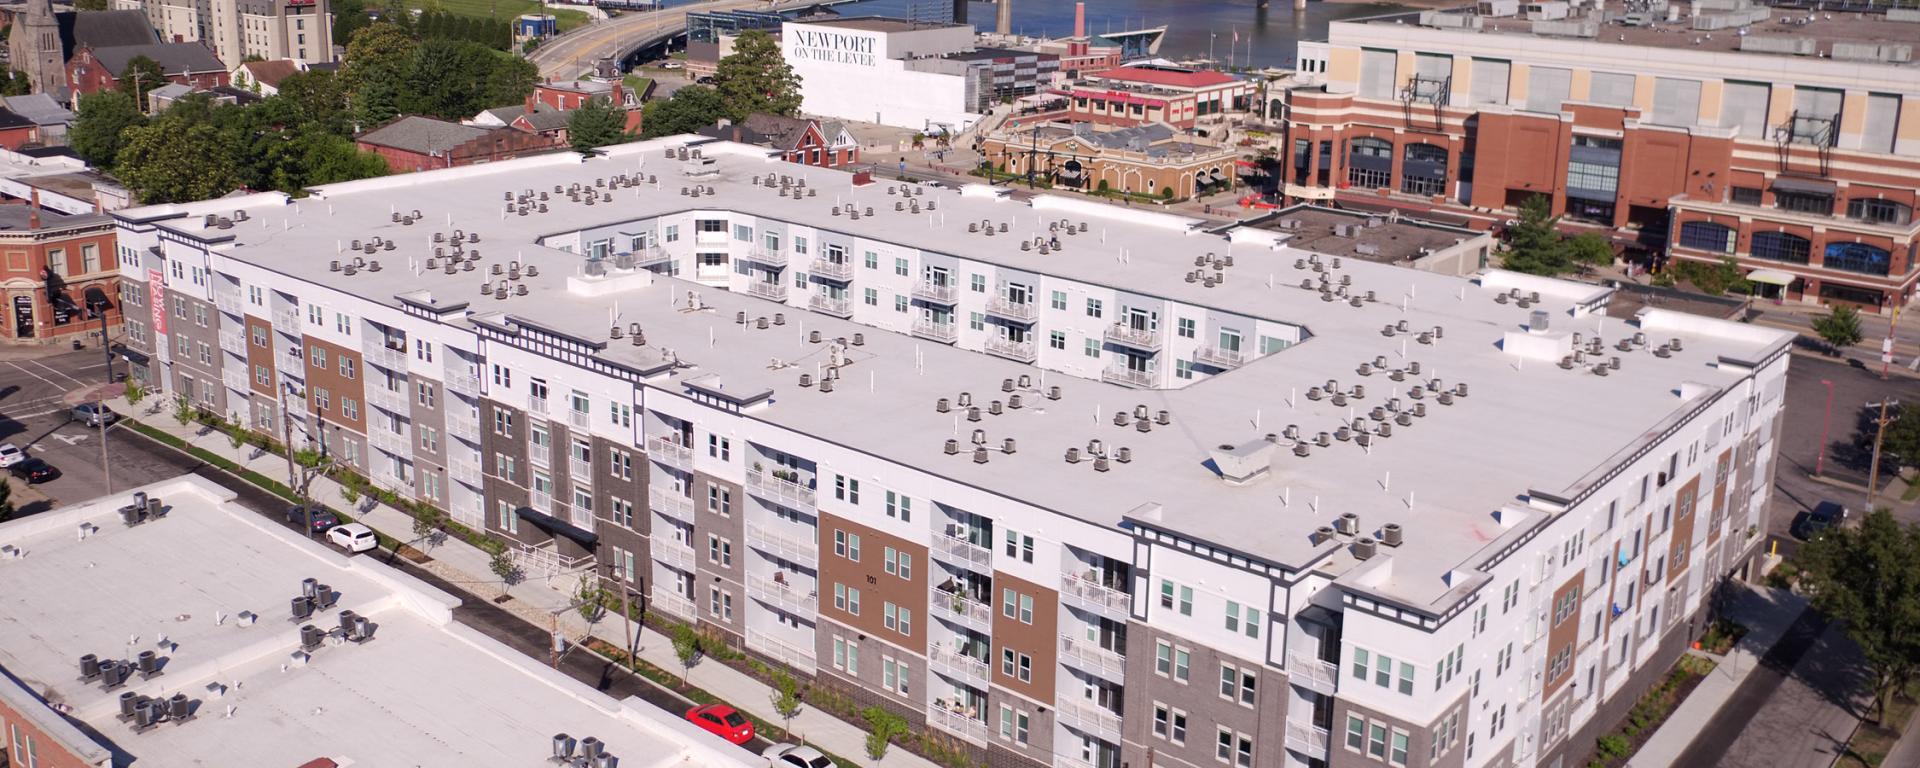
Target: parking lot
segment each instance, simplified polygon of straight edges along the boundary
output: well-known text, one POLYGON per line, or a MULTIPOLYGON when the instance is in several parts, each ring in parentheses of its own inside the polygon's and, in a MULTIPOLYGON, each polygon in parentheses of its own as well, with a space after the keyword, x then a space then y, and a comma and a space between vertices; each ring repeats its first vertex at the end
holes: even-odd
MULTIPOLYGON (((120 437, 116 429, 105 430, 110 465, 102 465, 101 431, 70 420, 70 409, 107 385, 106 363, 100 350, 90 349, 35 359, 0 360, 0 444, 11 443, 57 467, 61 475, 54 480, 29 487, 15 479, 13 500, 19 514, 33 514, 69 501, 81 501, 107 493, 109 470, 114 488, 125 488, 178 475, 182 470, 174 460, 149 450, 115 450, 113 444, 120 437)), ((115 372, 124 377, 127 363, 115 361, 115 372)))

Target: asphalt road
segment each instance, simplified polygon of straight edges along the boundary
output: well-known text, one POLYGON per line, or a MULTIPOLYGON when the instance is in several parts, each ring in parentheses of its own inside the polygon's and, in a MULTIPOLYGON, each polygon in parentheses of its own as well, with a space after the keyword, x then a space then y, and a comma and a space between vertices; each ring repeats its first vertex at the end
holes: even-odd
MULTIPOLYGON (((107 493, 109 470, 115 489, 156 481, 177 474, 170 466, 142 454, 127 454, 111 449, 124 433, 110 428, 105 433, 112 465, 104 468, 100 447, 101 431, 70 420, 71 406, 89 399, 89 394, 106 385, 106 363, 100 350, 93 349, 34 359, 0 360, 0 443, 12 443, 61 470, 60 477, 15 494, 20 513, 30 514, 63 502, 85 500, 107 493)), ((115 361, 117 375, 125 375, 125 361, 115 361)))
POLYGON ((1816 611, 1806 610, 1785 632, 1780 639, 1761 659, 1758 667, 1747 676, 1711 720, 1699 730, 1686 750, 1672 763, 1676 766, 1716 766, 1751 722, 1754 716, 1782 686, 1798 664, 1827 628, 1828 621, 1816 611))
MULTIPOLYGON (((1865 487, 1870 463, 1871 425, 1862 420, 1866 404, 1890 397, 1909 403, 1920 403, 1920 380, 1899 376, 1883 382, 1876 371, 1809 355, 1796 355, 1790 363, 1774 501, 1769 512, 1770 531, 1784 534, 1793 519, 1823 501, 1834 501, 1857 512, 1866 509, 1865 487), (1828 479, 1859 488, 1835 486, 1810 477, 1817 465, 1828 479), (1833 383, 1831 418, 1827 412, 1828 396, 1825 380, 1833 383), (1823 434, 1827 438, 1824 461, 1820 457, 1823 434)), ((1901 521, 1920 522, 1920 505, 1901 503, 1897 498, 1876 497, 1876 505, 1890 506, 1901 521)), ((1886 483, 1887 475, 1883 469, 1881 480, 1886 483)))
POLYGON ((759 10, 804 6, 805 2, 770 3, 765 0, 716 0, 709 2, 660 10, 628 13, 609 20, 596 22, 548 40, 530 54, 528 59, 537 65, 543 78, 568 79, 578 76, 600 58, 613 55, 618 47, 638 40, 655 37, 669 30, 684 31, 687 11, 759 10))

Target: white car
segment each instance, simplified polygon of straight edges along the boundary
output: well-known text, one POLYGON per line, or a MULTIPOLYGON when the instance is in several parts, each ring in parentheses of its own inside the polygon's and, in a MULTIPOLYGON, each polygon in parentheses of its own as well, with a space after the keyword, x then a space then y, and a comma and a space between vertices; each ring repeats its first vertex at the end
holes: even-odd
POLYGON ((327 529, 326 536, 329 541, 351 553, 359 553, 376 549, 380 545, 375 532, 366 525, 359 523, 349 523, 327 529))
POLYGON ((14 444, 0 444, 0 468, 10 467, 24 460, 28 455, 14 444))
POLYGON ((767 762, 768 768, 834 768, 834 763, 819 751, 809 746, 783 743, 771 746, 762 753, 767 762))

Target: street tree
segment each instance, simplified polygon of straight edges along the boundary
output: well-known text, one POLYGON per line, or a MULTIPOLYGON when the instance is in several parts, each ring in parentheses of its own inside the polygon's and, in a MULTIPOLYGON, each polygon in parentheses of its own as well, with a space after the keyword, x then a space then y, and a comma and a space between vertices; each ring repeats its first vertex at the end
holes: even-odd
POLYGON ((689 625, 676 623, 672 627, 670 635, 671 643, 676 657, 682 665, 683 669, 682 681, 685 685, 692 664, 698 656, 700 649, 700 641, 698 636, 689 625))
POLYGON ((729 117, 731 113, 725 100, 717 90, 705 86, 693 85, 677 90, 671 98, 647 103, 644 108, 642 124, 642 137, 647 138, 692 133, 715 124, 719 119, 729 117))
POLYGON ((1881 439, 1883 457, 1890 457, 1901 466, 1920 467, 1920 406, 1902 404, 1889 410, 1889 421, 1886 425, 1881 439))
POLYGON ((1559 219, 1551 214, 1549 197, 1542 195, 1535 195, 1528 198, 1521 207, 1518 222, 1506 230, 1504 238, 1507 249, 1501 262, 1504 268, 1513 271, 1546 276, 1556 275, 1572 270, 1573 260, 1566 242, 1555 228, 1559 219))
POLYGON ((1868 512, 1857 529, 1836 526, 1801 550, 1803 583, 1818 609, 1837 620, 1860 649, 1868 671, 1875 722, 1883 722, 1893 697, 1920 677, 1920 525, 1898 523, 1885 507, 1868 512))
POLYGON ((219 131, 212 124, 169 116, 149 124, 132 128, 126 132, 126 144, 117 155, 115 165, 119 176, 145 204, 189 202, 223 196, 238 186, 237 169, 231 149, 220 141, 219 131))
POLYGON ((614 108, 606 97, 593 97, 573 112, 568 121, 568 137, 573 150, 582 154, 589 154, 596 148, 626 141, 625 112, 614 108))
POLYGON ((128 129, 145 124, 146 120, 130 94, 117 91, 100 91, 81 95, 75 121, 69 132, 69 143, 81 157, 97 167, 111 167, 125 143, 128 129))
POLYGON ((1859 314, 1851 305, 1836 303, 1827 315, 1816 318, 1813 322, 1813 329, 1829 346, 1836 355, 1844 348, 1857 344, 1862 340, 1863 336, 1859 314))
POLYGON ((10 483, 4 478, 0 478, 0 523, 9 520, 16 514, 16 510, 10 498, 12 491, 10 483))
POLYGON ((742 33, 735 41, 733 52, 719 61, 714 76, 715 86, 729 107, 729 115, 737 120, 757 112, 786 116, 798 115, 802 100, 800 90, 801 79, 786 62, 777 41, 764 31, 753 30, 742 33))

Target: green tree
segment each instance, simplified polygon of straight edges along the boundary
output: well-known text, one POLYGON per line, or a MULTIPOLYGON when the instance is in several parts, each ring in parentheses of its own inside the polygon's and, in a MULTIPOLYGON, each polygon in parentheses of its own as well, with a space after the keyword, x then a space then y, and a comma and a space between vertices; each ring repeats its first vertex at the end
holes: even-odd
POLYGON ((125 145, 125 134, 129 129, 145 124, 146 120, 129 94, 117 91, 100 91, 80 96, 75 122, 69 132, 69 143, 79 155, 96 166, 110 168, 125 145))
POLYGON ((684 624, 677 623, 672 626, 670 637, 675 655, 683 667, 682 680, 683 684, 690 673, 690 667, 699 654, 700 648, 699 637, 692 628, 684 624))
POLYGON ((1802 548, 1803 581, 1818 608, 1838 621, 1861 651, 1868 668, 1876 722, 1884 720, 1892 697, 1913 682, 1920 671, 1920 526, 1899 524, 1885 507, 1869 511, 1858 528, 1837 527, 1802 548))
POLYGON ((396 85, 391 80, 374 80, 358 87, 354 92, 351 100, 352 108, 351 113, 356 128, 362 131, 371 129, 391 120, 399 115, 399 95, 396 85))
POLYGON ((170 117, 126 130, 126 144, 116 157, 115 166, 120 176, 145 204, 187 202, 222 196, 238 186, 238 174, 231 148, 223 143, 219 132, 211 123, 170 117))
POLYGON ((395 23, 383 21, 370 24, 354 32, 348 40, 345 59, 340 72, 348 88, 356 92, 370 82, 384 81, 393 82, 405 75, 414 56, 416 44, 410 34, 395 23))
POLYGON ((351 41, 357 31, 366 27, 372 23, 366 12, 363 0, 335 0, 331 7, 333 13, 332 36, 333 41, 351 41))
POLYGON ((715 87, 723 97, 730 110, 728 114, 736 120, 757 112, 788 116, 795 116, 801 107, 800 78, 786 62, 777 42, 762 30, 749 30, 736 38, 733 52, 719 61, 714 77, 715 87))
POLYGON ((77 11, 104 11, 109 10, 107 0, 74 0, 73 5, 77 11))
POLYGON ((613 107, 608 99, 595 96, 573 112, 568 121, 568 136, 573 149, 582 154, 589 154, 596 148, 625 141, 627 137, 624 112, 613 107))
POLYGON ((25 95, 31 92, 31 82, 25 73, 14 70, 10 67, 0 65, 0 95, 9 96, 25 95))
POLYGON ((461 117, 468 117, 482 109, 522 103, 533 91, 540 78, 538 66, 524 58, 497 52, 488 57, 491 65, 483 84, 481 104, 461 117))
POLYGON ((1589 267, 1602 267, 1611 265, 1616 255, 1610 242, 1600 234, 1589 232, 1576 235, 1564 241, 1568 257, 1574 264, 1589 267))
POLYGON ((503 581, 503 593, 509 590, 519 579, 519 569, 505 549, 501 547, 492 550, 489 562, 489 570, 503 581))
POLYGON ((9 521, 17 511, 10 500, 12 489, 9 481, 0 476, 0 522, 9 521))
POLYGON ((1506 251, 1502 260, 1504 268, 1512 271, 1549 276, 1561 274, 1572 269, 1573 260, 1566 242, 1555 228, 1559 219, 1550 213, 1550 199, 1544 195, 1533 195, 1521 206, 1519 222, 1507 229, 1505 235, 1506 251))
POLYGON ((1883 458, 1890 456, 1902 466, 1912 467, 1920 466, 1920 406, 1901 405, 1889 409, 1890 422, 1886 425, 1882 439, 1883 458))
POLYGON ((143 111, 148 107, 147 94, 152 90, 166 84, 167 78, 158 63, 150 57, 140 55, 131 58, 117 77, 119 90, 134 96, 136 102, 143 111))
POLYGON ((327 132, 343 135, 351 134, 351 95, 348 91, 344 79, 335 73, 323 71, 294 72, 283 80, 274 96, 269 97, 253 107, 266 115, 267 122, 284 126, 314 123, 327 132))
POLYGON ((445 520, 445 515, 435 507, 423 504, 414 510, 412 529, 417 541, 426 546, 431 546, 435 534, 439 531, 445 520))
POLYGON ((774 669, 772 673, 774 688, 770 695, 770 702, 776 714, 782 717, 785 730, 791 732, 791 721, 800 713, 801 707, 798 684, 792 675, 782 670, 774 669))
POLYGON ((1816 318, 1813 322, 1813 329, 1829 346, 1836 355, 1844 348, 1859 343, 1863 337, 1859 314, 1850 304, 1836 303, 1827 315, 1816 318))
POLYGON ((730 113, 725 100, 716 89, 697 85, 691 85, 676 91, 671 98, 649 102, 643 107, 642 136, 646 138, 691 133, 713 125, 720 119, 729 117, 730 113))

